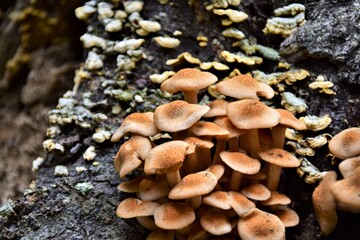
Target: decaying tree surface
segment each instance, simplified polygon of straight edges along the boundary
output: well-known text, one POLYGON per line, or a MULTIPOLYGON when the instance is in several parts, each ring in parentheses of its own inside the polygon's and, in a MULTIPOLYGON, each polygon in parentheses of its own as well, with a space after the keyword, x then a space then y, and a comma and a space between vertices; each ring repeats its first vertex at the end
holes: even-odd
MULTIPOLYGON (((65 149, 64 153, 53 151, 48 154, 44 163, 36 175, 36 188, 14 202, 13 212, 6 217, 0 218, 0 239, 146 239, 147 232, 139 226, 135 220, 124 220, 115 216, 115 208, 121 200, 127 198, 127 194, 119 193, 116 188, 120 181, 113 166, 113 158, 122 142, 113 144, 108 141, 97 143, 92 140, 93 129, 85 130, 71 123, 61 127, 61 134, 56 137, 56 141, 61 143, 65 149), (96 146, 96 164, 83 160, 83 153, 90 146, 96 146), (54 168, 58 165, 65 165, 69 172, 68 176, 54 177, 54 168), (74 187, 79 183, 90 183, 94 188, 87 192, 81 192, 74 187), (86 171, 80 173, 75 170, 78 166, 86 167, 86 171)), ((348 127, 360 125, 359 79, 358 58, 359 46, 359 1, 307 1, 307 23, 281 45, 281 54, 297 66, 308 70, 312 76, 292 86, 292 92, 305 99, 309 107, 307 113, 318 116, 329 114, 333 122, 325 132, 334 134, 348 127), (327 79, 333 82, 336 95, 319 94, 318 91, 309 89, 308 85, 319 74, 326 75, 327 79)), ((161 5, 157 0, 145 1, 144 9, 141 14, 146 19, 157 19, 162 25, 162 34, 170 34, 177 29, 182 31, 181 44, 178 48, 165 50, 158 47, 147 37, 143 48, 147 58, 140 61, 135 69, 121 76, 125 78, 128 86, 137 89, 148 88, 147 93, 159 86, 150 82, 148 75, 174 69, 164 64, 165 60, 173 58, 185 51, 189 51, 204 61, 215 59, 221 50, 230 49, 232 41, 221 36, 222 27, 216 16, 205 11, 202 1, 192 1, 192 5, 184 1, 174 1, 170 4, 161 5), (199 47, 196 38, 200 34, 206 36, 210 39, 206 49, 199 47)), ((1 106, 8 106, 0 112, 7 117, 5 111, 17 105, 16 112, 8 117, 19 119, 25 114, 27 120, 24 125, 19 124, 16 131, 22 128, 35 128, 27 136, 37 133, 39 137, 27 141, 38 141, 36 153, 41 145, 41 139, 46 129, 42 126, 37 129, 32 113, 47 112, 49 107, 44 108, 47 98, 56 92, 58 98, 61 94, 52 85, 70 88, 73 79, 61 80, 60 74, 62 69, 67 73, 74 69, 74 64, 65 67, 77 57, 70 57, 75 47, 71 44, 57 50, 58 44, 50 39, 26 52, 32 61, 20 58, 21 68, 12 79, 2 70, 1 106), (38 89, 38 85, 51 80, 48 74, 51 70, 55 71, 48 90, 38 89), (5 101, 10 97, 17 97, 13 106, 5 101), (50 62, 55 63, 44 68, 37 67, 50 62), (23 79, 19 84, 15 79, 23 79), (31 69, 38 70, 31 74, 31 69)), ((287 239, 356 239, 360 234, 359 215, 339 212, 339 224, 334 233, 327 237, 323 236, 316 220, 311 202, 311 195, 315 186, 306 184, 294 171, 284 171, 279 190, 292 198, 292 208, 300 215, 300 225, 287 230, 287 239)), ((273 8, 285 5, 290 1, 277 2, 273 7, 266 1, 243 1, 242 7, 249 15, 248 24, 240 23, 239 28, 248 36, 253 36, 259 43, 278 49, 283 38, 275 36, 266 37, 261 31, 265 25, 266 18, 272 15, 273 8)), ((95 103, 110 97, 103 95, 102 76, 94 74, 91 80, 82 83, 75 98, 81 100, 85 92, 92 91, 92 99, 95 103)), ((98 105, 90 110, 107 114, 107 123, 116 128, 126 113, 122 112, 118 115, 112 114, 109 105, 98 105)), ((101 36, 113 40, 136 36, 129 32, 105 34, 95 18, 89 20, 101 36)), ((310 161, 321 170, 336 169, 325 156, 326 149, 310 161)), ((105 61, 105 78, 112 79, 119 76, 116 72, 116 58, 105 61)), ((71 13, 80 3, 69 4, 73 1, 64 1, 65 7, 71 13)), ((266 60, 261 69, 271 71, 273 63, 266 60)), ((165 100, 155 96, 149 108, 165 100)), ((132 111, 143 111, 145 107, 141 104, 132 107, 132 111)), ((63 34, 78 38, 82 33, 65 32, 63 34)), ((26 146, 25 141, 16 141, 17 145, 26 146)), ((29 163, 37 156, 33 154, 27 159, 29 163)), ((10 57, 21 50, 13 49, 10 57)), ((129 102, 121 102, 125 110, 129 102)), ((52 8, 44 7, 44 11, 50 12, 52 8)), ((108 99, 111 105, 117 99, 108 99)), ((20 43, 20 36, 13 36, 20 43)), ((1 18, 2 24, 8 20, 1 18)), ((1 16, 6 16, 3 10, 1 16)), ((73 39, 68 42, 77 42, 73 39)))

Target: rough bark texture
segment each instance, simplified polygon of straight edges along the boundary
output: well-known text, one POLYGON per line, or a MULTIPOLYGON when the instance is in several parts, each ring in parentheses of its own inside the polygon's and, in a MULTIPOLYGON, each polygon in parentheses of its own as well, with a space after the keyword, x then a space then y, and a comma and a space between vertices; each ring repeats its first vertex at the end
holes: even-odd
MULTIPOLYGON (((36 189, 27 193, 15 202, 14 213, 4 218, 0 218, 0 239, 145 239, 147 233, 133 220, 124 220, 116 217, 115 210, 118 203, 129 195, 117 191, 116 186, 121 182, 113 167, 113 158, 121 143, 112 144, 107 141, 100 144, 93 141, 91 137, 95 128, 85 130, 72 124, 61 127, 62 133, 55 139, 65 147, 65 153, 52 152, 47 155, 45 162, 36 176, 36 189), (86 148, 91 145, 95 146, 97 155, 95 159, 98 165, 84 160, 82 156, 86 148), (63 177, 54 177, 54 167, 59 164, 67 166, 70 175, 63 177), (74 188, 76 183, 90 182, 94 188, 88 192, 83 194, 74 188), (81 166, 86 167, 86 171, 78 173, 75 168, 81 166)), ((351 126, 359 126, 360 116, 358 59, 359 55, 359 1, 353 1, 310 1, 307 10, 307 23, 282 44, 281 53, 285 58, 297 62, 295 66, 305 68, 311 72, 310 78, 294 85, 291 89, 306 100, 309 107, 307 114, 318 115, 329 114, 333 121, 326 131, 333 134, 351 126), (307 86, 319 74, 325 74, 335 85, 334 89, 337 95, 333 96, 318 93, 307 86)), ((204 61, 216 59, 219 52, 224 49, 230 49, 231 41, 221 35, 222 28, 219 21, 215 21, 216 16, 205 11, 201 2, 195 1, 191 6, 185 1, 173 1, 173 5, 161 5, 155 0, 145 1, 145 8, 141 14, 144 19, 155 19, 162 24, 161 34, 170 34, 176 30, 182 31, 183 35, 179 37, 182 43, 178 49, 165 50, 158 47, 150 40, 152 35, 145 37, 144 51, 148 58, 139 62, 137 68, 125 74, 115 74, 115 56, 106 56, 104 75, 93 74, 93 79, 82 84, 75 99, 82 101, 84 92, 93 91, 92 99, 94 103, 106 99, 113 105, 117 100, 104 95, 104 88, 100 85, 104 79, 126 78, 126 88, 144 89, 153 99, 152 104, 136 104, 130 108, 131 111, 150 109, 165 100, 152 94, 151 89, 157 89, 158 85, 149 83, 148 78, 150 74, 172 69, 164 64, 165 60, 174 58, 183 51, 189 51, 204 61), (196 39, 200 32, 209 38, 208 48, 200 48, 196 39)), ((38 46, 30 51, 32 61, 27 63, 25 69, 37 69, 37 73, 30 74, 30 70, 18 71, 24 76, 10 79, 23 79, 22 83, 16 84, 4 79, 1 101, 1 113, 11 119, 20 112, 27 115, 27 125, 19 125, 18 130, 27 126, 35 127, 31 112, 41 108, 45 112, 41 105, 48 96, 57 97, 63 94, 56 91, 57 96, 53 95, 52 85, 67 87, 71 79, 64 83, 56 77, 62 66, 75 58, 71 57, 60 58, 59 53, 71 55, 73 47, 65 47, 57 51, 57 45, 50 41, 44 45, 52 45, 44 54, 38 46), (7 96, 17 96, 16 104, 12 105, 6 102, 7 96), (47 90, 37 88, 41 82, 51 82, 47 90), (18 106, 14 114, 4 113, 14 106, 18 106), (49 80, 50 71, 55 71, 54 81, 49 80), (51 60, 55 62, 62 58, 61 63, 47 66, 51 60), (46 77, 42 78, 41 71, 46 71, 46 77), (55 59, 47 57, 56 54, 55 59), (41 63, 42 58, 50 59, 41 63), (33 67, 40 65, 47 68, 33 67)), ((356 239, 360 234, 359 215, 350 214, 339 212, 339 224, 334 233, 327 237, 322 235, 315 217, 311 202, 311 195, 314 187, 303 182, 294 171, 285 171, 281 180, 280 191, 288 195, 292 200, 292 207, 300 216, 300 225, 287 230, 287 238, 303 240, 338 239, 356 239)), ((249 15, 249 22, 237 24, 245 34, 258 39, 259 43, 278 48, 282 38, 276 37, 265 37, 261 31, 273 8, 285 5, 278 2, 272 6, 266 1, 257 1, 243 0, 242 7, 249 15)), ((124 110, 119 116, 111 114, 111 106, 98 104, 89 110, 107 114, 106 126, 116 127, 125 114, 124 110)), ((129 32, 110 34, 103 31, 96 18, 90 20, 98 35, 113 40, 134 36, 129 32)), ((337 168, 325 158, 326 148, 311 161, 322 170, 337 168)), ((260 67, 271 72, 275 66, 270 60, 260 67)), ((34 152, 38 154, 41 138, 27 140, 37 145, 34 152)), ((46 128, 36 128, 26 136, 37 133, 43 136, 46 128)), ((129 104, 134 103, 125 101, 120 104, 125 109, 129 109, 129 104)), ((31 154, 27 156, 28 163, 37 156, 31 154)), ((24 142, 17 140, 15 145, 27 146, 24 142)), ((72 11, 77 4, 67 4, 72 11)), ((242 67, 244 72, 251 70, 251 67, 242 67)), ((4 151, 10 152, 14 148, 8 147, 4 151)), ((18 175, 12 178, 22 178, 18 175)), ((12 161, 3 161, 7 164, 12 161)), ((2 24, 7 20, 2 19, 2 24)))

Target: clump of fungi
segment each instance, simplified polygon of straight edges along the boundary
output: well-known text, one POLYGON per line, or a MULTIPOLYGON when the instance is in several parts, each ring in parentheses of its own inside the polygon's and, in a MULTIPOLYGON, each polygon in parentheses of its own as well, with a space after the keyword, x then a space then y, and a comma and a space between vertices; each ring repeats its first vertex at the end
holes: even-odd
POLYGON ((325 235, 329 235, 335 228, 338 221, 336 209, 354 213, 360 213, 360 128, 356 127, 352 127, 342 131, 333 137, 329 143, 329 151, 337 158, 342 160, 339 165, 339 169, 343 179, 337 181, 337 175, 335 171, 328 171, 313 193, 313 204, 320 226, 321 230, 325 235))
POLYGON ((136 197, 127 198, 119 204, 116 213, 120 218, 136 218, 141 225, 151 231, 147 239, 206 239, 215 236, 246 239, 285 239, 285 227, 291 227, 298 224, 299 218, 295 211, 289 208, 291 200, 283 194, 277 191, 281 169, 298 167, 300 163, 296 157, 283 149, 285 128, 290 127, 299 130, 305 130, 305 126, 287 110, 270 108, 259 100, 258 95, 270 99, 275 95, 272 88, 246 75, 239 75, 214 85, 218 92, 237 100, 232 102, 224 100, 215 100, 207 106, 198 104, 196 95, 199 90, 206 88, 217 81, 217 77, 211 73, 189 68, 181 70, 161 85, 162 90, 182 91, 189 101, 177 100, 157 107, 154 112, 134 113, 125 118, 122 124, 112 137, 112 141, 118 141, 126 135, 130 137, 120 148, 115 158, 115 168, 121 178, 136 170, 138 177, 120 184, 118 190, 129 193, 136 193, 136 197), (155 140, 154 135, 158 136, 166 133, 172 136, 171 140, 163 138, 155 140))

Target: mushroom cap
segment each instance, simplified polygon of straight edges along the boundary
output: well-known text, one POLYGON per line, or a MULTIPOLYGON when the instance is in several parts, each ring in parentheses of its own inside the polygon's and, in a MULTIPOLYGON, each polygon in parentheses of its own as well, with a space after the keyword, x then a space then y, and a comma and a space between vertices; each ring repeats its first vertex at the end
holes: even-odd
POLYGON ((348 177, 338 181, 333 184, 330 188, 331 188, 331 192, 333 195, 336 201, 337 207, 342 210, 355 213, 359 213, 360 211, 360 167, 357 167, 353 173, 349 176, 348 177))
POLYGON ((154 121, 157 128, 163 131, 176 132, 190 128, 194 124, 205 114, 210 110, 210 107, 196 104, 190 104, 185 101, 180 100, 176 100, 169 103, 161 105, 155 109, 154 116, 154 121))
POLYGON ((207 169, 203 170, 206 171, 213 173, 216 176, 218 180, 222 177, 225 171, 225 167, 223 165, 219 164, 212 164, 214 165, 210 165, 207 169))
POLYGON ((290 112, 284 109, 276 109, 276 110, 280 115, 280 120, 279 124, 284 125, 288 127, 290 127, 296 130, 306 130, 306 126, 303 122, 299 120, 290 112))
POLYGON ((321 230, 325 235, 329 235, 335 228, 337 224, 338 220, 336 210, 336 204, 335 199, 333 195, 330 190, 331 190, 332 186, 336 181, 337 176, 335 171, 329 171, 323 178, 320 183, 315 189, 312 196, 312 200, 314 208, 321 230))
POLYGON ((116 212, 117 216, 121 217, 122 218, 130 218, 155 215, 154 214, 155 210, 160 206, 160 204, 155 202, 145 201, 135 198, 128 198, 119 203, 116 212))
POLYGON ((356 127, 352 127, 354 128, 349 128, 342 131, 334 136, 329 142, 329 148, 331 153, 337 157, 341 159, 345 159, 353 157, 360 155, 360 128, 356 127))
POLYGON ((246 174, 255 174, 259 171, 261 166, 260 162, 256 159, 252 158, 247 155, 240 152, 228 152, 224 151, 220 153, 220 157, 224 163, 226 163, 229 167, 235 171, 246 174))
POLYGON ((159 131, 156 127, 153 119, 154 113, 150 112, 145 112, 147 113, 133 113, 127 116, 123 121, 121 125, 112 136, 111 138, 111 142, 115 142, 119 141, 122 137, 128 133, 132 133, 137 134, 144 136, 151 136, 155 135, 160 132, 159 131))
POLYGON ((154 174, 166 174, 172 171, 178 170, 182 165, 186 155, 187 148, 189 144, 183 141, 177 140, 173 140, 175 141, 166 142, 155 147, 149 152, 145 159, 145 163, 144 170, 145 174, 149 175, 154 174))
POLYGON ((207 194, 212 191, 215 187, 217 183, 218 179, 213 173, 206 171, 203 171, 191 174, 184 177, 180 182, 176 184, 170 192, 168 196, 171 199, 186 199, 207 194))
POLYGON ((114 165, 115 169, 119 174, 121 179, 126 176, 126 175, 134 170, 142 164, 142 162, 145 158, 152 148, 150 140, 147 138, 142 136, 138 136, 134 135, 129 140, 122 144, 114 159, 114 165))
POLYGON ((187 154, 195 153, 198 147, 199 148, 205 148, 209 149, 213 147, 214 145, 215 144, 211 141, 206 140, 195 137, 186 137, 183 141, 188 143, 189 145, 188 149, 187 150, 187 154))
POLYGON ((270 198, 264 201, 261 201, 260 204, 264 206, 284 205, 287 205, 291 203, 291 199, 284 194, 280 193, 276 191, 271 191, 271 195, 270 198))
POLYGON ((281 220, 276 216, 272 214, 262 211, 256 208, 255 208, 251 210, 250 209, 249 213, 239 219, 237 227, 240 236, 242 240, 278 240, 285 239, 285 227, 281 220))
POLYGON ((159 227, 163 229, 172 230, 180 229, 185 227, 191 224, 195 219, 195 214, 193 209, 189 206, 185 204, 181 203, 168 203, 162 205, 155 210, 154 215, 155 224, 159 227))
POLYGON ((299 217, 297 213, 293 210, 289 208, 283 208, 283 209, 276 211, 275 214, 283 223, 285 227, 291 227, 295 226, 299 224, 299 217))
POLYGON ((345 178, 349 176, 354 172, 356 168, 360 166, 360 156, 355 157, 346 159, 341 162, 340 162, 339 166, 338 166, 341 173, 344 178, 345 178))
POLYGON ((243 135, 244 134, 248 131, 241 129, 240 129, 235 126, 234 125, 227 116, 222 116, 224 117, 217 117, 213 122, 220 127, 227 130, 229 133, 228 138, 231 138, 243 135))
POLYGON ((276 110, 271 108, 267 106, 263 103, 257 100, 246 99, 229 103, 227 107, 227 115, 232 123, 238 128, 243 129, 271 128, 279 123, 280 119, 280 114, 276 110))
POLYGON ((231 209, 230 203, 230 199, 228 193, 224 191, 217 191, 210 193, 211 194, 205 196, 202 198, 202 202, 208 205, 213 206, 217 208, 227 210, 231 209))
POLYGON ((196 136, 207 136, 216 137, 222 139, 226 139, 229 134, 229 132, 227 130, 220 127, 216 124, 212 122, 198 121, 200 122, 197 122, 188 129, 189 133, 190 133, 196 136))
POLYGON ((218 213, 211 213, 213 214, 209 214, 201 216, 200 221, 201 226, 208 232, 212 234, 213 235, 223 235, 228 233, 231 232, 232 228, 231 224, 229 220, 225 215, 218 213))
POLYGON ((256 183, 258 184, 253 184, 241 190, 241 193, 248 198, 258 201, 264 201, 270 198, 271 194, 270 190, 265 186, 262 184, 256 183))
POLYGON ((143 179, 143 177, 139 176, 141 177, 138 177, 129 181, 123 182, 118 185, 117 190, 120 191, 130 193, 135 193, 139 191, 139 185, 140 183, 143 179))
POLYGON ((216 90, 220 93, 232 97, 239 99, 252 99, 257 100, 259 96, 263 96, 268 99, 271 99, 274 95, 274 90, 270 86, 265 83, 258 82, 257 80, 247 75, 238 75, 234 77, 220 82, 216 86, 216 90))
POLYGON ((143 200, 147 201, 151 201, 159 199, 159 198, 167 196, 170 191, 170 187, 167 182, 163 181, 158 181, 151 179, 145 178, 140 182, 139 186, 138 197, 143 200))
POLYGON ((217 99, 213 101, 208 105, 210 107, 210 111, 206 113, 203 117, 207 118, 212 117, 222 116, 226 116, 226 108, 229 103, 228 101, 221 99, 217 99))
POLYGON ((209 72, 204 72, 194 68, 184 68, 176 73, 171 77, 163 82, 160 86, 161 90, 171 93, 175 93, 179 91, 195 91, 203 89, 213 84, 218 80, 216 76, 209 72))
POLYGON ((255 203, 251 201, 242 194, 238 192, 237 192, 232 191, 228 192, 229 197, 231 206, 239 216, 240 217, 244 216, 246 214, 252 209, 256 207, 255 203))
POLYGON ((282 149, 278 148, 273 148, 264 150, 258 152, 259 156, 265 161, 275 165, 287 168, 294 167, 298 167, 300 166, 300 162, 295 156, 288 152, 282 149))

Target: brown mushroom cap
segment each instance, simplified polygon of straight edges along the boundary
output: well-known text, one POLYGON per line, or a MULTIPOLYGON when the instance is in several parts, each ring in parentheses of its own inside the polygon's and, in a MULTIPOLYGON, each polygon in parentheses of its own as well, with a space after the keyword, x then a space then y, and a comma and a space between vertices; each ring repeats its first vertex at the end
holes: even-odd
POLYGON ((355 213, 359 213, 360 211, 360 167, 357 167, 353 173, 349 176, 348 177, 338 181, 333 184, 330 188, 331 188, 331 192, 333 195, 336 201, 337 207, 342 210, 355 213))
POLYGON ((280 120, 279 124, 284 125, 288 127, 290 127, 296 130, 306 130, 306 126, 303 122, 299 120, 290 112, 284 109, 276 109, 276 110, 280 115, 280 120))
POLYGON ((354 128, 349 128, 342 131, 333 137, 329 142, 329 148, 332 154, 341 159, 345 159, 353 157, 360 155, 360 128, 356 127, 352 127, 354 128))
POLYGON ((196 136, 208 136, 220 138, 228 138, 226 137, 230 134, 229 133, 227 130, 220 127, 216 124, 211 122, 200 121, 191 126, 188 130, 188 132, 196 136))
POLYGON ((264 201, 270 198, 271 194, 271 193, 267 187, 261 184, 253 184, 241 190, 241 193, 248 198, 251 199, 258 201, 264 201))
POLYGON ((221 99, 217 99, 213 101, 208 105, 210 107, 210 111, 206 113, 203 117, 207 118, 212 117, 222 116, 226 116, 226 108, 229 103, 228 101, 221 99))
POLYGON ((125 134, 130 133, 138 134, 144 136, 151 136, 155 135, 160 132, 159 131, 156 127, 153 120, 154 113, 150 112, 145 112, 147 113, 133 113, 127 116, 123 121, 121 125, 112 136, 111 139, 112 142, 116 142, 120 140, 125 134))
POLYGON ((282 149, 276 148, 273 148, 269 149, 263 150, 258 153, 261 158, 265 161, 278 166, 288 168, 294 167, 298 167, 300 166, 300 162, 295 156, 288 152, 282 149))
POLYGON ((271 108, 267 106, 263 103, 257 100, 247 99, 229 103, 227 107, 227 114, 230 120, 237 128, 242 129, 251 129, 266 128, 270 128, 278 124, 280 120, 280 114, 276 110, 271 108))
POLYGON ((231 206, 239 216, 240 217, 244 216, 246 214, 252 209, 256 207, 255 203, 251 201, 242 194, 238 192, 237 192, 232 191, 228 192, 229 197, 231 206))
POLYGON ((190 104, 185 101, 180 100, 176 100, 166 104, 164 104, 156 108, 154 114, 154 121, 157 128, 163 131, 176 132, 190 128, 194 124, 206 113, 210 110, 210 107, 196 104, 190 104))
POLYGON ((231 209, 230 203, 230 199, 228 193, 224 191, 215 191, 206 196, 205 195, 202 199, 202 202, 208 205, 213 206, 217 208, 226 210, 231 209))
POLYGON ((283 209, 276 211, 275 214, 284 224, 285 227, 291 227, 295 226, 299 224, 299 217, 297 213, 293 210, 288 208, 283 208, 283 209))
POLYGON ((285 195, 276 191, 271 191, 271 195, 270 198, 264 201, 261 201, 260 204, 264 206, 284 205, 287 205, 291 203, 291 199, 285 195))
POLYGON ((169 204, 164 204, 157 208, 154 213, 155 224, 159 227, 163 229, 172 230, 180 229, 186 227, 192 223, 195 219, 195 214, 193 209, 189 206, 182 203, 167 203, 169 204))
POLYGON ((143 177, 139 176, 141 177, 138 177, 129 181, 123 182, 118 185, 117 190, 120 191, 130 193, 135 193, 139 191, 139 185, 140 183, 143 179, 143 177))
POLYGON ((201 226, 208 232, 212 234, 213 235, 223 235, 228 233, 231 232, 232 228, 231 224, 229 220, 226 216, 219 213, 211 213, 213 214, 209 214, 201 216, 200 221, 201 226))
POLYGON ((218 181, 217 177, 213 173, 206 171, 203 171, 191 174, 186 176, 177 184, 173 188, 170 192, 168 196, 171 199, 186 199, 207 194, 212 191, 215 187, 218 181))
POLYGON ((213 84, 218 80, 216 76, 209 72, 204 72, 194 68, 184 68, 179 71, 171 77, 163 82, 161 85, 161 90, 171 93, 175 93, 181 91, 195 91, 203 89, 213 84))
POLYGON ((183 141, 188 143, 189 145, 188 149, 187 150, 187 154, 195 153, 198 148, 207 148, 209 149, 213 147, 214 145, 215 144, 211 141, 206 140, 195 137, 187 137, 184 139, 182 139, 183 141))
POLYGON ((170 187, 166 181, 158 181, 151 179, 144 178, 141 182, 140 181, 139 188, 138 197, 143 200, 147 201, 151 201, 159 199, 159 198, 167 196, 170 191, 170 187))
POLYGON ((337 177, 336 172, 332 171, 328 171, 320 183, 315 189, 312 196, 312 200, 316 216, 317 216, 321 230, 325 235, 329 235, 335 228, 337 224, 338 220, 336 212, 336 206, 335 199, 333 195, 330 190, 335 182, 337 177))
POLYGON ((217 117, 213 122, 220 127, 227 130, 229 133, 229 134, 228 138, 232 138, 235 137, 240 136, 246 133, 246 130, 240 129, 233 125, 229 118, 226 116, 222 117, 217 117))
POLYGON ((222 177, 225 171, 225 169, 223 165, 219 164, 214 164, 210 166, 206 169, 203 171, 207 171, 212 173, 216 176, 218 180, 222 177))
POLYGON ((125 176, 134 170, 142 164, 142 162, 145 158, 152 148, 150 140, 148 138, 134 135, 127 141, 123 144, 121 146, 115 157, 114 163, 115 169, 119 174, 120 178, 126 177, 125 176))
POLYGON ((155 202, 145 201, 135 198, 128 198, 119 203, 116 212, 117 216, 121 217, 122 218, 130 218, 155 215, 154 214, 155 210, 160 206, 160 204, 155 202))
POLYGON ((239 234, 242 240, 255 240, 253 239, 260 240, 278 240, 285 239, 285 227, 281 220, 276 216, 272 214, 262 211, 256 208, 250 210, 248 214, 240 218, 237 225, 239 234))
POLYGON ((264 83, 259 82, 255 79, 247 75, 239 75, 234 77, 227 80, 222 81, 216 84, 216 90, 220 93, 232 97, 239 99, 253 99, 257 100, 259 96, 263 96, 268 99, 271 99, 274 95, 274 90, 268 85, 264 83))
POLYGON ((241 173, 248 174, 254 174, 258 172, 259 172, 261 166, 260 162, 256 159, 250 157, 240 152, 222 152, 221 151, 220 156, 224 163, 225 163, 232 169, 241 173))
POLYGON ((344 178, 348 177, 349 176, 354 172, 356 168, 360 166, 360 156, 356 156, 358 157, 355 157, 343 160, 338 166, 341 173, 344 178))
POLYGON ((185 158, 186 151, 188 146, 188 143, 178 140, 173 140, 175 141, 166 142, 155 147, 150 151, 146 157, 145 162, 144 170, 145 174, 149 175, 154 174, 166 174, 172 171, 178 170, 182 165, 185 158))

